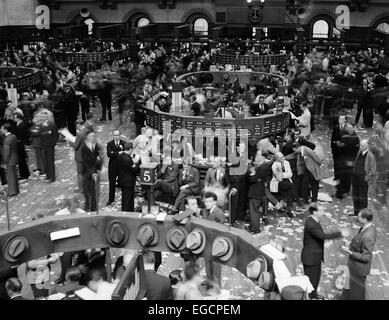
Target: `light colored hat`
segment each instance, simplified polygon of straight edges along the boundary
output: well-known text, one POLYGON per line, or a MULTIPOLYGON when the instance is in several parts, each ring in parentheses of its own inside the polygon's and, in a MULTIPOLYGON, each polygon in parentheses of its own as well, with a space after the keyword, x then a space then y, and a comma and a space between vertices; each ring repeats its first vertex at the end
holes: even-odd
POLYGON ((188 236, 186 240, 186 247, 194 254, 201 254, 203 251, 205 247, 206 243, 206 236, 204 231, 198 228, 196 228, 192 230, 192 231, 188 236))
POLYGON ((169 248, 173 251, 180 251, 184 249, 185 249, 186 244, 187 230, 182 227, 173 227, 167 232, 166 237, 167 244, 169 248))
POLYGON ((137 239, 140 244, 144 247, 156 245, 157 244, 159 239, 157 230, 154 226, 148 223, 147 223, 145 224, 144 224, 138 229, 137 234, 137 239))
POLYGON ((212 247, 212 256, 217 258, 221 261, 225 262, 229 260, 231 258, 234 251, 234 246, 232 240, 226 237, 217 237, 214 241, 212 247))

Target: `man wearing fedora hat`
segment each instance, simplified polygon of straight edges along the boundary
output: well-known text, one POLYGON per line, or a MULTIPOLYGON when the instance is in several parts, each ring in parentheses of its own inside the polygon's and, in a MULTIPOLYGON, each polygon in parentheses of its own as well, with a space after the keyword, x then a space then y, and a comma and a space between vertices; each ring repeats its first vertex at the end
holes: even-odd
POLYGON ((314 204, 309 207, 310 216, 306 219, 304 228, 303 247, 301 255, 301 260, 303 264, 305 274, 309 279, 314 289, 310 294, 310 299, 323 299, 325 298, 317 294, 317 289, 320 281, 321 271, 321 264, 324 259, 324 242, 325 240, 341 238, 344 232, 339 231, 331 233, 324 233, 319 221, 324 214, 323 209, 315 204, 314 204))

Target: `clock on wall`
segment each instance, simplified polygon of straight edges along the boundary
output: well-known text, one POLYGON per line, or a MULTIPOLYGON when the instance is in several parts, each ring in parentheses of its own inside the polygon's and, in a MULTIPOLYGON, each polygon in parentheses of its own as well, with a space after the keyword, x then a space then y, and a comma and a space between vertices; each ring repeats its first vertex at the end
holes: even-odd
POLYGON ((248 16, 249 22, 253 24, 257 24, 260 23, 263 19, 263 13, 261 9, 262 8, 251 8, 249 11, 248 16))

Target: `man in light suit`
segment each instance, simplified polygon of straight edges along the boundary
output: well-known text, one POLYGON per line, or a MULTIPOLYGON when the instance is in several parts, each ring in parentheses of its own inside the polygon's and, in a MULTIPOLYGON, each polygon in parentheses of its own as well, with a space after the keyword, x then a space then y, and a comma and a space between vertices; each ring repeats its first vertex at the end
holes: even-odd
POLYGON ((18 146, 17 137, 11 133, 11 125, 8 123, 6 123, 1 126, 1 132, 5 137, 3 143, 3 161, 6 171, 6 176, 8 184, 8 196, 14 196, 19 193, 19 189, 17 171, 17 167, 19 159, 18 158, 18 146))
POLYGON ((355 161, 352 179, 352 192, 354 207, 354 216, 358 215, 359 211, 368 207, 368 191, 369 187, 373 186, 376 181, 376 162, 375 157, 369 149, 369 143, 367 139, 360 141, 360 151, 359 151, 355 161))
POLYGON ((319 219, 323 216, 323 212, 322 208, 312 204, 309 208, 310 216, 306 219, 304 228, 303 247, 301 254, 301 260, 303 264, 305 274, 309 279, 314 289, 310 296, 311 299, 323 299, 323 297, 317 294, 317 289, 320 282, 321 272, 321 264, 324 259, 324 240, 334 239, 342 237, 342 232, 324 233, 319 221, 319 219))
POLYGON ((345 247, 342 247, 343 251, 349 254, 348 265, 350 273, 350 300, 366 300, 365 289, 366 276, 369 275, 372 262, 373 251, 376 240, 376 230, 372 223, 373 217, 373 213, 367 209, 360 211, 358 215, 358 222, 362 225, 357 235, 355 235, 350 244, 349 248, 345 247))
POLYGON ((298 119, 299 123, 298 125, 301 130, 301 136, 306 137, 308 137, 311 133, 311 114, 308 107, 307 102, 303 102, 302 106, 301 104, 302 115, 296 118, 298 119))

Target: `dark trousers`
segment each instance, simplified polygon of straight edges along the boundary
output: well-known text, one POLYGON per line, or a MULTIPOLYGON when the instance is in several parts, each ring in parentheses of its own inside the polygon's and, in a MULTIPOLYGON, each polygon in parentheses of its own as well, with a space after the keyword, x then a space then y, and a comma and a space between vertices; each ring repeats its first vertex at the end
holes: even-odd
POLYGON ((108 202, 114 202, 115 200, 116 185, 118 176, 117 171, 113 168, 109 168, 108 172, 109 184, 109 198, 108 202))
POLYGON ((173 189, 171 184, 164 181, 158 181, 154 187, 154 199, 158 201, 167 201, 167 199, 169 203, 171 203, 173 199, 173 189))
POLYGON ((37 160, 36 166, 37 164, 37 169, 40 171, 45 171, 45 165, 43 157, 42 149, 40 148, 35 148, 36 162, 37 160))
POLYGON ((8 194, 11 195, 17 194, 19 193, 19 189, 17 173, 17 167, 15 166, 7 166, 6 169, 6 176, 8 184, 8 194))
POLYGON ((55 151, 54 147, 55 146, 43 149, 42 150, 42 154, 44 163, 44 167, 46 172, 46 176, 48 180, 53 181, 55 181, 55 163, 54 165, 55 157, 55 151))
POLYGON ((122 186, 122 203, 121 210, 124 211, 130 212, 134 212, 134 202, 135 190, 135 186, 133 185, 131 186, 122 186))
POLYGON ((80 193, 83 193, 83 182, 82 167, 83 169, 82 161, 76 161, 77 171, 77 179, 78 189, 80 193))
POLYGON ((205 260, 205 266, 207 278, 207 280, 217 283, 220 287, 221 285, 221 264, 209 260, 205 260))
POLYGON ((314 178, 311 172, 307 169, 306 169, 303 175, 302 182, 303 198, 304 200, 308 200, 310 195, 311 190, 312 202, 317 202, 319 187, 319 181, 314 178))
POLYGON ((77 114, 75 117, 74 114, 66 114, 66 119, 67 127, 70 133, 75 136, 77 135, 76 126, 77 114))
POLYGON ((293 186, 293 190, 292 188, 294 199, 298 202, 300 201, 300 197, 303 197, 302 187, 303 175, 297 175, 297 173, 295 174, 293 174, 292 178, 293 186))
POLYGON ((25 179, 29 178, 30 174, 27 162, 27 154, 25 148, 26 147, 22 144, 23 145, 18 146, 18 157, 19 161, 18 163, 19 171, 19 175, 21 179, 25 179))
POLYGON ((358 124, 361 115, 363 112, 363 121, 364 125, 368 127, 372 127, 374 115, 374 109, 369 106, 369 95, 365 95, 358 104, 356 117, 355 119, 355 123, 358 124))
POLYGON ((80 103, 81 107, 81 112, 82 120, 85 121, 86 121, 86 117, 87 113, 89 113, 90 106, 89 104, 89 100, 85 100, 84 102, 83 99, 80 103))
POLYGON ((260 232, 260 218, 267 215, 267 203, 268 205, 265 195, 261 200, 252 198, 249 199, 250 224, 251 230, 255 232, 260 232), (260 211, 260 208, 262 208, 262 211, 260 211))
POLYGON ((245 217, 247 205, 247 186, 246 175, 239 176, 231 176, 231 188, 237 188, 237 193, 231 197, 231 221, 234 222, 238 219, 242 221, 245 217))
POLYGON ((366 181, 364 176, 356 175, 354 174, 352 177, 352 192, 354 207, 354 212, 356 215, 363 209, 367 208, 368 206, 368 185, 366 181))
POLYGON ((6 174, 6 170, 4 168, 0 168, 0 174, 1 184, 3 185, 7 184, 6 174))
POLYGON ((280 196, 286 200, 288 209, 289 208, 291 208, 293 204, 293 190, 292 192, 293 186, 289 179, 283 179, 283 180, 279 182, 278 187, 279 192, 278 192, 280 196))
POLYGON ((107 112, 108 110, 108 119, 111 120, 112 120, 111 107, 111 100, 112 100, 110 95, 108 96, 101 96, 99 97, 101 102, 102 108, 102 115, 101 119, 106 120, 107 112))
POLYGON ((188 189, 181 190, 178 195, 175 201, 174 206, 177 209, 179 209, 179 206, 182 204, 184 199, 188 196, 193 196, 197 195, 197 194, 193 192, 190 188, 186 188, 188 189))
POLYGON ((341 159, 340 161, 339 156, 334 154, 334 150, 333 152, 333 156, 334 174, 334 180, 339 180, 340 178, 340 173, 342 169, 341 159))
MULTIPOLYGON (((96 211, 97 207, 97 201, 96 184, 92 177, 92 176, 88 177, 83 177, 83 191, 85 199, 85 206, 84 210, 87 212, 96 211)), ((97 183, 99 184, 99 180, 97 183)))
POLYGON ((352 300, 366 300, 366 296, 365 292, 366 292, 365 288, 366 276, 361 276, 356 274, 350 270, 350 279, 349 283, 350 287, 350 292, 349 299, 352 300))
POLYGON ((342 195, 342 194, 350 192, 351 188, 351 183, 353 170, 353 166, 348 166, 343 162, 341 165, 339 173, 339 180, 340 180, 339 184, 337 188, 337 195, 342 195))
POLYGON ((304 269, 304 273, 309 279, 316 293, 318 286, 320 282, 321 272, 321 264, 308 266, 308 265, 303 264, 304 269))

